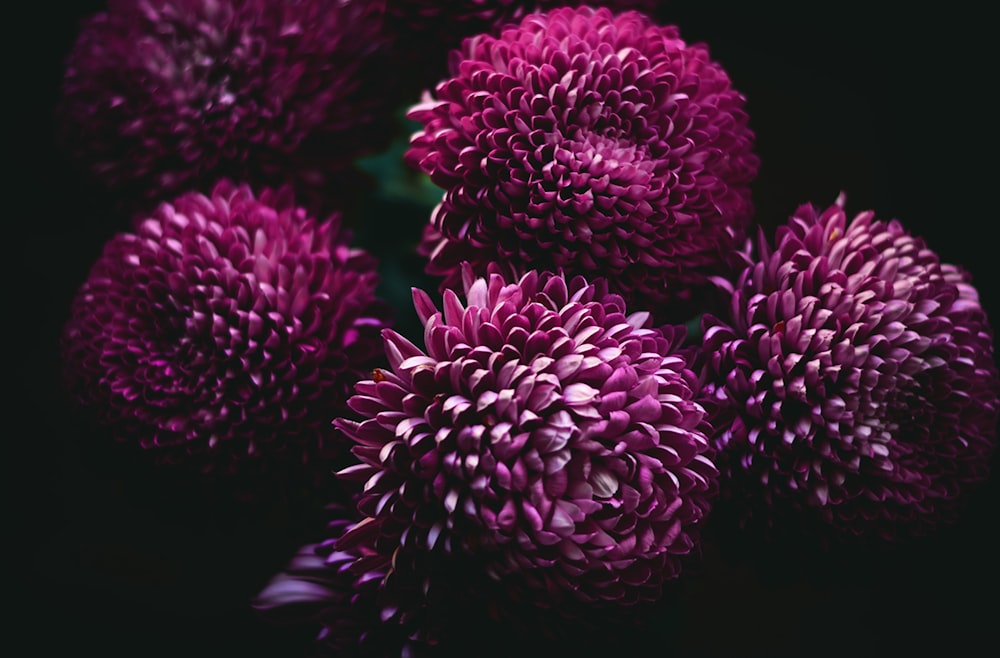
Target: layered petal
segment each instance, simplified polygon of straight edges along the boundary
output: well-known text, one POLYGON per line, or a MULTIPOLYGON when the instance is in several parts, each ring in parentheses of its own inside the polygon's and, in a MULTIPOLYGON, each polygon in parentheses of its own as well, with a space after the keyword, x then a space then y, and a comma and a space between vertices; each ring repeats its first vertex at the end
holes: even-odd
POLYGON ((456 590, 431 574, 466 569, 470 579, 452 578, 469 587, 481 576, 504 593, 489 601, 508 600, 561 612, 583 608, 620 609, 659 598, 663 584, 679 575, 683 559, 697 546, 699 526, 710 510, 718 473, 710 457, 704 410, 693 400, 697 382, 679 346, 683 330, 651 327, 647 313, 629 314, 621 297, 608 292, 605 282, 532 271, 515 280, 504 277, 498 267, 482 278, 466 268, 464 296, 446 290, 440 311, 425 293, 415 292, 416 308, 425 325, 423 349, 390 329, 383 332, 389 368, 375 370, 371 379, 359 382, 349 403, 358 420, 339 419, 336 424, 353 442, 359 463, 340 475, 360 485, 358 509, 366 520, 338 541, 341 550, 364 548, 389 572, 383 591, 407 602, 396 607, 401 619, 433 610, 422 594, 437 589, 456 590))
POLYGON ((62 338, 64 378, 72 398, 118 440, 149 450, 159 461, 180 464, 197 472, 223 474, 274 467, 278 463, 324 471, 332 458, 345 452, 330 424, 343 410, 353 384, 380 361, 379 332, 388 325, 388 308, 374 295, 378 277, 372 256, 351 246, 338 214, 320 222, 307 215, 286 189, 255 194, 248 186, 223 181, 207 196, 191 192, 159 206, 129 232, 111 238, 76 295, 62 338))
POLYGON ((394 108, 384 105, 382 3, 351 0, 297 0, 273 2, 258 0, 147 0, 133 1, 112 0, 106 10, 86 20, 66 61, 59 110, 60 139, 68 154, 113 192, 161 202, 192 188, 204 192, 221 176, 269 185, 288 180, 307 188, 332 170, 346 168, 359 153, 377 150, 387 137, 386 121, 394 108))
POLYGON ((896 221, 879 221, 868 211, 848 220, 842 198, 826 210, 804 205, 778 230, 773 243, 760 239, 758 259, 739 276, 729 311, 721 317, 707 316, 704 326, 705 404, 713 413, 716 445, 731 497, 749 518, 755 517, 770 524, 814 522, 829 536, 887 539, 926 534, 957 516, 966 491, 988 478, 989 459, 996 445, 1000 385, 993 353, 993 332, 966 271, 941 261, 938 255, 896 221))
POLYGON ((704 46, 686 44, 676 27, 656 25, 644 14, 580 7, 531 14, 496 35, 482 34, 469 38, 452 54, 450 76, 408 114, 423 126, 412 138, 406 159, 445 190, 420 249, 429 260, 427 272, 443 277, 443 288, 459 284, 461 263, 467 260, 480 275, 490 262, 509 262, 521 270, 563 268, 567 273, 607 277, 612 290, 623 295, 631 308, 653 310, 673 321, 684 321, 704 303, 712 276, 729 274, 734 253, 741 248, 752 213, 750 187, 759 166, 742 96, 704 46))

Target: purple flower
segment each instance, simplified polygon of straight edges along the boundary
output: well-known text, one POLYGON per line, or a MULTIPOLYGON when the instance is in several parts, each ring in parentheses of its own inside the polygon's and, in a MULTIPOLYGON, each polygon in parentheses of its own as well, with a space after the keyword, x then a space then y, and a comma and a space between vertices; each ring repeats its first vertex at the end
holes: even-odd
MULTIPOLYGON (((529 606, 561 609, 580 604, 618 609, 658 598, 665 582, 679 575, 682 558, 695 550, 699 525, 709 510, 718 474, 709 456, 703 409, 692 400, 697 383, 676 343, 682 332, 648 327, 648 313, 626 314, 624 302, 601 281, 532 271, 512 283, 494 270, 481 279, 465 268, 465 305, 451 289, 445 291, 442 314, 423 291, 414 290, 415 307, 425 327, 426 352, 391 330, 383 331, 390 370, 375 369, 372 379, 359 382, 349 405, 363 420, 339 419, 336 423, 356 444, 353 452, 361 462, 340 472, 341 479, 365 483, 357 506, 364 518, 338 541, 338 550, 368 550, 387 572, 386 593, 435 587, 434 565, 455 565, 456 573, 478 573, 510 597, 529 606)), ((393 610, 403 616, 421 606, 418 595, 393 610)))
POLYGON ((254 194, 248 186, 221 182, 208 197, 191 192, 160 206, 130 232, 111 238, 75 298, 63 338, 65 378, 72 397, 117 439, 153 451, 160 461, 182 464, 192 470, 223 475, 308 467, 327 477, 331 459, 346 452, 330 423, 341 411, 354 383, 380 359, 379 331, 387 325, 383 304, 373 295, 378 280, 373 257, 349 246, 350 234, 341 228, 339 215, 317 222, 296 206, 288 189, 254 194))
POLYGON ((377 590, 386 575, 385 570, 366 571, 358 566, 364 564, 363 553, 337 550, 336 542, 353 523, 344 508, 334 507, 334 519, 327 526, 327 538, 320 542, 303 546, 283 571, 273 577, 253 600, 253 609, 266 621, 277 624, 307 624, 318 627, 319 631, 309 655, 354 657, 414 655, 419 646, 408 640, 398 625, 386 624, 381 618, 377 590))
POLYGON ((428 174, 446 193, 433 215, 421 252, 429 257, 428 273, 444 276, 443 287, 456 287, 461 263, 469 260, 478 274, 492 261, 510 261, 523 270, 535 268, 606 277, 632 308, 666 311, 666 303, 679 304, 670 319, 689 319, 691 305, 697 306, 711 276, 727 273, 731 253, 741 247, 752 211, 750 185, 759 169, 742 97, 704 46, 685 44, 674 26, 657 26, 637 11, 614 15, 608 10, 583 7, 530 15, 498 36, 481 35, 466 40, 451 61, 451 78, 438 84, 435 95, 408 113, 424 127, 413 136, 405 159, 428 174))
POLYGON ((388 134, 381 120, 393 108, 383 108, 381 77, 367 71, 381 57, 381 3, 352 0, 127 0, 110 0, 107 10, 85 21, 67 61, 59 113, 61 140, 73 157, 109 188, 151 200, 166 200, 181 192, 209 186, 222 176, 268 185, 293 177, 296 184, 319 185, 328 171, 345 168, 359 152, 376 149, 388 134))
POLYGON ((502 584, 491 579, 482 571, 483 563, 472 556, 397 553, 391 562, 371 550, 369 539, 358 542, 356 535, 349 546, 339 540, 348 532, 368 534, 378 526, 367 519, 359 526, 358 519, 341 506, 332 505, 334 516, 322 541, 304 545, 279 573, 271 578, 251 602, 260 619, 274 625, 312 627, 318 630, 308 656, 411 658, 418 656, 507 656, 527 650, 533 655, 590 655, 598 641, 609 633, 620 649, 620 633, 634 632, 651 621, 645 610, 633 606, 616 609, 600 608, 568 600, 555 611, 522 604, 507 578, 502 584), (496 628, 506 629, 503 637, 495 635, 496 628), (485 646, 482 637, 491 637, 485 646))
POLYGON ((776 234, 773 247, 761 237, 758 258, 738 279, 727 316, 704 318, 705 403, 713 412, 714 439, 724 475, 723 490, 749 520, 758 519, 778 530, 782 520, 794 519, 793 533, 813 525, 829 538, 918 536, 955 517, 966 490, 986 479, 997 431, 1000 385, 993 357, 993 334, 966 272, 940 261, 938 255, 896 221, 876 221, 872 212, 861 213, 848 223, 841 199, 824 211, 805 205, 776 234))

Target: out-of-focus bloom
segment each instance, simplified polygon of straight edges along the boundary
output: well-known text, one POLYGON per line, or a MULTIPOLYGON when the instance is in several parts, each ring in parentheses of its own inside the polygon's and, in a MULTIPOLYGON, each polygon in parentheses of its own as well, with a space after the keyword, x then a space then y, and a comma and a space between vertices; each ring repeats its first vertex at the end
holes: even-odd
POLYGON ((107 10, 85 21, 67 61, 59 111, 60 139, 72 156, 110 189, 150 200, 166 200, 181 192, 208 187, 222 176, 273 186, 280 182, 318 186, 331 169, 345 169, 359 153, 378 149, 388 133, 382 122, 394 108, 385 107, 381 76, 368 71, 381 57, 382 4, 355 0, 110 0, 107 10))
POLYGON ((193 192, 161 205, 129 233, 117 234, 107 244, 75 298, 63 337, 64 373, 72 398, 118 439, 154 451, 160 461, 179 463, 199 472, 227 473, 306 468, 328 477, 330 460, 347 453, 342 440, 332 428, 332 420, 343 411, 353 384, 380 361, 379 332, 387 326, 386 309, 375 296, 377 276, 373 257, 349 245, 350 234, 341 228, 339 215, 318 222, 296 206, 288 189, 263 191, 256 197, 248 186, 222 181, 208 197, 193 192))
POLYGON ((773 247, 761 237, 758 258, 738 278, 727 317, 706 316, 704 324, 705 404, 713 411, 714 443, 719 452, 726 498, 744 510, 744 522, 754 515, 776 530, 780 520, 793 523, 795 533, 812 524, 829 538, 918 536, 955 517, 964 492, 985 479, 996 440, 1000 386, 993 356, 993 334, 966 272, 941 260, 897 221, 878 221, 867 211, 848 222, 841 198, 825 211, 805 205, 776 234, 773 247))
POLYGON ((364 554, 337 550, 336 542, 352 524, 347 510, 335 507, 333 520, 327 525, 327 538, 321 542, 303 546, 283 571, 271 579, 253 601, 253 608, 266 621, 281 624, 310 624, 320 629, 308 655, 353 657, 414 655, 418 646, 408 641, 399 625, 384 623, 379 612, 377 591, 386 574, 384 570, 365 571, 357 567, 364 554))
MULTIPOLYGON (((566 602, 556 611, 544 610, 520 600, 510 582, 498 583, 488 578, 475 556, 424 555, 398 555, 392 563, 370 550, 367 540, 345 549, 338 541, 357 524, 357 518, 342 507, 333 505, 334 519, 327 524, 326 539, 301 547, 289 563, 262 588, 251 604, 261 619, 276 626, 315 627, 317 634, 306 655, 316 658, 326 657, 413 658, 420 656, 508 656, 527 652, 531 655, 590 655, 603 635, 611 633, 615 647, 622 649, 622 640, 618 633, 634 631, 650 621, 645 610, 627 606, 616 610, 566 602), (502 637, 495 634, 497 627, 506 629, 502 637)), ((353 532, 370 532, 375 526, 365 520, 365 529, 353 532)))
MULTIPOLYGON (((468 563, 512 599, 533 607, 571 608, 579 603, 616 609, 658 598, 664 583, 678 575, 683 557, 695 550, 700 523, 709 511, 718 473, 709 457, 703 409, 692 400, 697 382, 677 344, 680 331, 648 327, 648 313, 627 314, 621 296, 608 293, 605 282, 532 271, 511 282, 494 270, 481 279, 465 268, 465 306, 450 288, 444 294, 442 314, 423 291, 414 290, 415 308, 425 326, 425 352, 391 330, 383 331, 390 370, 375 369, 372 379, 359 382, 349 405, 363 420, 338 419, 337 424, 354 442, 359 463, 340 472, 341 479, 365 483, 357 506, 364 518, 340 538, 338 550, 368 551, 370 564, 387 571, 386 593, 402 591, 399 581, 436 587, 427 565, 468 563)), ((403 615, 421 605, 412 601, 392 611, 403 615)))
POLYGON ((631 308, 654 310, 670 321, 687 320, 712 276, 726 273, 732 253, 742 246, 752 211, 750 185, 759 168, 742 96, 704 46, 685 44, 675 26, 658 26, 637 11, 613 15, 609 10, 584 7, 532 14, 498 36, 481 35, 467 39, 451 59, 451 77, 437 85, 436 96, 412 108, 408 116, 424 125, 413 137, 405 159, 446 190, 421 248, 429 258, 428 273, 444 276, 443 287, 457 286, 460 264, 468 260, 480 274, 491 261, 511 261, 523 270, 564 268, 567 272, 607 277, 613 290, 623 295, 631 308), (665 305, 674 302, 685 311, 664 315, 665 305))

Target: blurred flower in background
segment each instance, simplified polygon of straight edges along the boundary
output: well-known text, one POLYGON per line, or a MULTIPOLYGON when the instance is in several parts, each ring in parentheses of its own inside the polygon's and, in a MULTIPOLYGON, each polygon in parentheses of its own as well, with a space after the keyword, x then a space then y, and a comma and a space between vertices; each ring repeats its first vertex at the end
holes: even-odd
POLYGON ((940 261, 938 255, 897 221, 883 222, 867 211, 847 221, 843 197, 825 210, 803 205, 777 233, 773 245, 761 237, 756 258, 736 281, 729 312, 722 317, 706 316, 704 326, 705 402, 711 411, 726 499, 749 518, 795 534, 811 529, 842 539, 885 540, 925 534, 956 517, 966 492, 988 479, 989 460, 996 443, 1000 388, 993 352, 993 333, 966 271, 940 261))
POLYGON ((710 302, 709 278, 730 271, 733 252, 741 248, 752 213, 750 186, 759 166, 742 96, 703 46, 685 44, 674 26, 658 26, 642 14, 584 7, 531 15, 497 37, 482 35, 466 40, 451 61, 451 76, 408 115, 424 127, 413 136, 406 158, 445 191, 427 229, 421 253, 429 258, 428 273, 443 277, 442 288, 458 285, 461 263, 468 261, 480 275, 492 261, 508 262, 521 270, 564 268, 569 273, 606 277, 611 290, 623 295, 632 309, 653 311, 658 320, 685 321, 710 302))
POLYGON ((310 624, 319 627, 315 643, 309 650, 309 656, 414 656, 418 646, 408 639, 400 626, 384 623, 378 603, 378 588, 387 574, 384 568, 367 571, 358 568, 358 560, 364 554, 336 549, 337 540, 352 526, 352 515, 347 508, 335 505, 329 509, 333 518, 327 525, 327 538, 320 542, 303 546, 284 569, 272 578, 254 599, 253 608, 262 619, 275 624, 310 624))
POLYGON ((355 381, 380 362, 379 331, 388 325, 388 309, 374 294, 377 281, 374 258, 350 245, 350 234, 341 228, 339 215, 318 222, 296 206, 289 190, 253 192, 248 186, 223 181, 207 196, 191 192, 160 206, 131 231, 111 238, 76 296, 63 337, 65 383, 75 403, 120 441, 152 451, 157 460, 203 474, 289 478, 289 484, 328 481, 332 460, 346 452, 343 439, 334 434, 331 422, 340 413, 355 381))
POLYGON ((190 189, 205 192, 222 176, 273 187, 289 183, 301 194, 337 184, 337 172, 348 169, 359 154, 375 152, 385 145, 395 101, 390 93, 392 74, 383 57, 382 3, 353 0, 138 0, 110 0, 107 9, 84 22, 67 61, 58 111, 60 141, 73 160, 116 195, 160 202, 190 189))

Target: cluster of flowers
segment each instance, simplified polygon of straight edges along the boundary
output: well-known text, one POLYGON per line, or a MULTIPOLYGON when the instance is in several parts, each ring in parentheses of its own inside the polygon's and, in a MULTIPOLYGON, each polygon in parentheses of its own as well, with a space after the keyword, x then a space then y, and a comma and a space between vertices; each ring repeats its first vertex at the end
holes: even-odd
POLYGON ((322 628, 317 645, 337 655, 409 653, 449 641, 465 603, 488 601, 491 620, 528 627, 542 610, 559 619, 615 616, 657 600, 698 547, 700 529, 717 504, 738 507, 743 522, 779 531, 790 524, 841 540, 922 536, 957 517, 968 492, 986 479, 1000 412, 1000 386, 990 326, 966 271, 946 263, 898 221, 881 221, 868 211, 849 219, 843 196, 829 207, 801 206, 772 238, 753 230, 751 188, 759 167, 742 95, 706 49, 640 11, 656 3, 618 3, 612 8, 476 0, 442 13, 438 3, 396 0, 115 0, 84 26, 67 66, 62 115, 69 150, 108 188, 155 204, 109 242, 76 298, 63 340, 66 381, 74 399, 122 442, 139 445, 159 460, 217 476, 344 485, 326 540, 305 547, 253 602, 264 616, 308 618, 322 628), (418 245, 439 290, 413 290, 413 306, 423 326, 422 346, 390 328, 391 309, 378 297, 376 260, 355 246, 339 212, 320 222, 294 200, 293 186, 325 184, 383 142, 394 102, 388 72, 409 28, 469 35, 449 56, 447 75, 407 113, 422 128, 412 136, 404 161, 444 190, 418 245))

